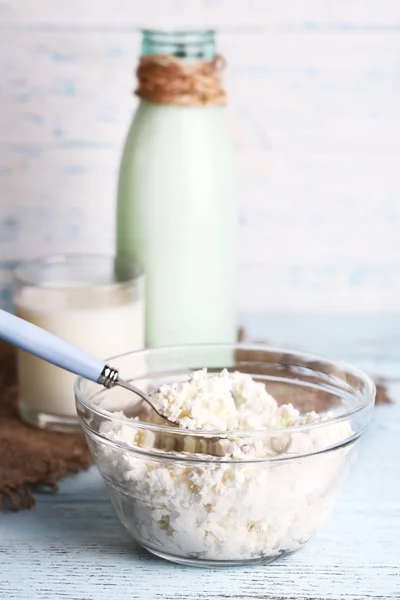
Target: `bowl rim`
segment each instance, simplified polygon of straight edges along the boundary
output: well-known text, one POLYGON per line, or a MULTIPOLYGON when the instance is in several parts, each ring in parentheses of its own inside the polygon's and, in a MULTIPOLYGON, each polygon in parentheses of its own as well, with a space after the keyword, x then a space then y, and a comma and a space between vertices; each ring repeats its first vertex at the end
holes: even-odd
MULTIPOLYGON (((346 362, 299 350, 277 347, 259 343, 239 343, 213 344, 188 344, 142 349, 128 352, 114 356, 106 360, 107 364, 114 360, 130 356, 146 355, 154 352, 182 351, 190 349, 230 349, 276 353, 283 355, 297 355, 306 361, 323 363, 350 374, 362 381, 366 388, 360 397, 359 405, 342 414, 313 423, 298 426, 274 428, 270 430, 276 433, 294 433, 304 431, 311 431, 318 428, 331 426, 343 422, 369 408, 375 404, 376 387, 370 376, 362 370, 346 362)), ((264 434, 270 429, 224 430, 213 430, 189 429, 149 423, 128 417, 122 414, 117 414, 100 407, 89 400, 82 391, 81 386, 87 379, 79 376, 74 383, 74 391, 77 405, 81 404, 87 409, 98 416, 103 417, 110 421, 133 425, 138 429, 168 433, 172 432, 176 435, 181 435, 197 437, 218 437, 225 438, 229 436, 250 437, 256 434, 264 434)), ((126 444, 127 448, 134 449, 133 447, 126 444)), ((320 388, 315 385, 310 387, 320 388)))

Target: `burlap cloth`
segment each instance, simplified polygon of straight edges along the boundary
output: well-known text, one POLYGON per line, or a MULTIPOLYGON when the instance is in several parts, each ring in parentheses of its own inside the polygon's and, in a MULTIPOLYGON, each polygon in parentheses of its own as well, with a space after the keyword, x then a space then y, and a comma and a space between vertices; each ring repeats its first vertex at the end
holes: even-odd
POLYGON ((0 508, 10 508, 15 511, 21 508, 30 508, 34 503, 33 489, 44 488, 53 492, 58 491, 57 480, 62 477, 88 468, 92 463, 90 453, 85 441, 83 434, 71 434, 51 433, 31 428, 20 421, 16 408, 17 395, 15 357, 15 353, 9 351, 1 356, 0 385, 0 508))
MULTIPOLYGON (((92 461, 83 434, 72 434, 50 433, 32 428, 22 423, 19 419, 16 408, 17 394, 15 360, 15 353, 8 346, 6 352, 0 348, 0 507, 15 510, 32 507, 35 501, 33 491, 43 488, 55 493, 58 489, 57 480, 62 477, 88 468, 92 461)), ((384 383, 377 381, 377 404, 391 402, 384 383)), ((243 340, 243 330, 238 336, 243 340)), ((240 357, 243 361, 243 350, 240 357)))

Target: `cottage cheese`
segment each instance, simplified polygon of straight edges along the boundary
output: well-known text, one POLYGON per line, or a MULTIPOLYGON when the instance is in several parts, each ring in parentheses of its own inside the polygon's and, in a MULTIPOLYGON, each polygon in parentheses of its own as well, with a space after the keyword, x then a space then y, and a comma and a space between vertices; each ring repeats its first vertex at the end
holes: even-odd
POLYGON ((298 426, 317 421, 319 416, 313 412, 303 416, 290 404, 279 407, 276 401, 267 391, 264 384, 253 380, 251 376, 237 372, 232 374, 225 370, 216 375, 208 375, 207 370, 203 369, 192 374, 188 381, 162 386, 154 398, 155 405, 160 408, 160 412, 170 420, 185 428, 194 429, 226 431, 235 430, 249 430, 298 426))
MULTIPOLYGON (((98 465, 109 486, 113 503, 122 521, 135 538, 148 549, 174 557, 215 561, 269 560, 297 549, 315 533, 330 507, 345 469, 351 446, 341 447, 308 456, 303 455, 341 442, 351 435, 347 424, 336 424, 294 431, 280 429, 321 421, 321 417, 314 413, 302 415, 290 404, 279 406, 261 383, 256 382, 248 375, 224 371, 217 375, 210 375, 205 370, 193 373, 188 382, 160 387, 158 398, 165 414, 189 429, 225 430, 226 435, 217 439, 212 456, 202 454, 202 444, 185 435, 180 461, 170 457, 167 451, 158 457, 101 445, 96 450, 98 465), (242 435, 234 431, 257 428, 254 434, 242 435), (291 460, 262 460, 267 458, 291 458, 291 460)), ((152 448, 154 433, 135 428, 134 422, 102 424, 102 434, 111 440, 128 444, 134 448, 152 448)), ((209 452, 206 444, 203 452, 209 452)))

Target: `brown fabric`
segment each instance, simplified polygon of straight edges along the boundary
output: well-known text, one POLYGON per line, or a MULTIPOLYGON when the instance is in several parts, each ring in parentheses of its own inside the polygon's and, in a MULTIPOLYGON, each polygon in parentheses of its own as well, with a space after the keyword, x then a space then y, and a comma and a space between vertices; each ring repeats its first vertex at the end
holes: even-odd
POLYGON ((138 86, 135 92, 141 99, 155 103, 184 106, 209 106, 226 104, 226 94, 221 83, 221 73, 225 65, 224 59, 218 57, 210 61, 183 61, 171 56, 154 55, 141 57, 137 70, 138 86))
POLYGON ((392 403, 393 401, 389 394, 388 390, 385 383, 383 379, 379 379, 375 381, 376 389, 376 396, 375 403, 376 405, 392 403))
MULTIPOLYGON (((35 501, 33 491, 38 487, 44 487, 53 492, 58 491, 57 481, 60 477, 87 469, 92 462, 83 434, 64 434, 44 432, 27 426, 20 421, 16 410, 17 392, 16 384, 15 353, 8 347, 0 346, 0 508, 10 505, 13 510, 32 507, 35 501)), ((384 382, 378 379, 376 404, 392 402, 384 382)), ((303 408, 310 411, 321 401, 325 408, 329 398, 310 398, 311 406, 303 408)), ((278 400, 287 401, 287 397, 281 398, 277 387, 272 392, 278 400)), ((237 334, 241 342, 245 337, 245 332, 242 327, 237 334)), ((240 359, 246 361, 246 352, 241 350, 240 359)))
POLYGON ((15 381, 15 354, 12 352, 2 358, 2 366, 0 374, 0 508, 5 508, 9 505, 14 510, 21 508, 30 508, 35 502, 33 492, 36 487, 44 487, 51 491, 58 491, 57 479, 68 474, 72 474, 89 467, 92 461, 83 434, 68 434, 50 433, 32 428, 22 423, 19 418, 16 410, 17 392, 15 381))

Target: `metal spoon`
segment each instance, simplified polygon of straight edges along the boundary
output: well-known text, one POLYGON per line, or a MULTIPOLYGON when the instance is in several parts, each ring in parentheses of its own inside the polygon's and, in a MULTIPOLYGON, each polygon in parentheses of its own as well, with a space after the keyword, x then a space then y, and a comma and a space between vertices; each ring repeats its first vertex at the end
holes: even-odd
POLYGON ((46 361, 82 377, 102 385, 107 388, 111 388, 117 385, 126 389, 136 394, 150 406, 168 425, 176 427, 176 423, 166 417, 154 403, 150 396, 130 383, 120 378, 118 370, 106 364, 101 360, 45 330, 5 311, 0 309, 0 338, 46 361))

